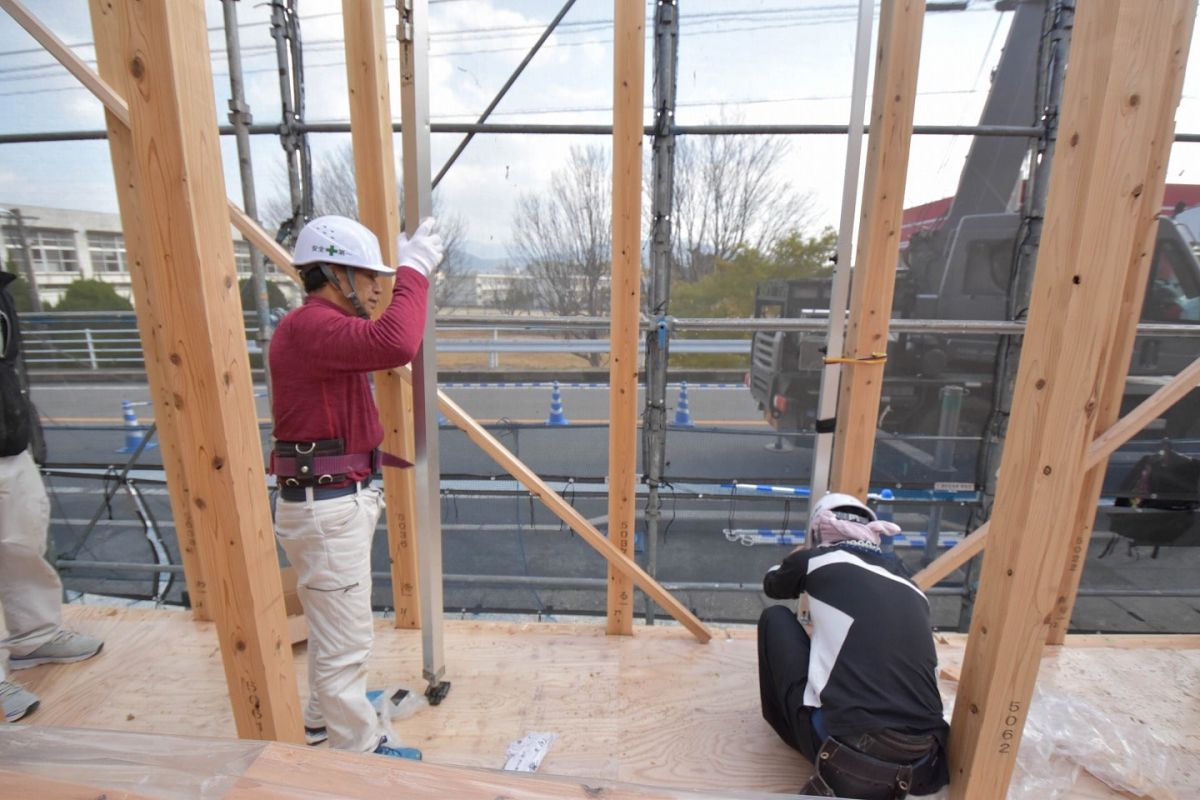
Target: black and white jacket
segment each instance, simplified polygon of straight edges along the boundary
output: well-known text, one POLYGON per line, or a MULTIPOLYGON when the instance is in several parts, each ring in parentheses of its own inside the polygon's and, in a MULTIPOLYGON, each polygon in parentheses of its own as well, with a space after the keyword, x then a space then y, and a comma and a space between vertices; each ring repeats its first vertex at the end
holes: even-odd
POLYGON ((898 573, 897 563, 869 544, 842 542, 835 545, 794 552, 765 574, 764 592, 774 599, 791 599, 807 592, 813 632, 804 705, 821 709, 824 722, 831 736, 853 736, 882 728, 916 735, 934 734, 945 744, 948 733, 936 680, 937 658, 932 635, 928 600, 917 586, 898 573))

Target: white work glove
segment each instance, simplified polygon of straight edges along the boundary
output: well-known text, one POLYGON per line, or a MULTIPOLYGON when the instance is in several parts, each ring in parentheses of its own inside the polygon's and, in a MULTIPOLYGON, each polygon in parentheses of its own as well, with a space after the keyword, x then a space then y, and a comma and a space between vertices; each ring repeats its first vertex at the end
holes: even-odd
POLYGON ((399 234, 397 241, 397 252, 399 265, 408 267, 417 271, 427 278, 432 275, 443 258, 445 248, 441 236, 434 232, 436 221, 432 216, 424 220, 410 238, 403 233, 399 234))

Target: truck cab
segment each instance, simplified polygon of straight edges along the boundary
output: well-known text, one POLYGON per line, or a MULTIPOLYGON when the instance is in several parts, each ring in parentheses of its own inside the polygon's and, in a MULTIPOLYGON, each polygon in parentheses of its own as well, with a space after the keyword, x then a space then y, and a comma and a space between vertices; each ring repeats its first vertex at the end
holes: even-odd
MULTIPOLYGON (((893 307, 893 318, 964 320, 1002 320, 1022 315, 1008 310, 1013 255, 1024 233, 1018 214, 977 214, 961 218, 953 230, 916 235, 902 254, 893 307)), ((880 427, 899 433, 931 433, 936 421, 938 391, 945 385, 964 386, 968 393, 959 435, 979 435, 989 408, 999 338, 994 335, 909 333, 891 335, 882 395, 880 427)), ((747 384, 769 423, 779 431, 813 430, 824 355, 824 335, 776 331, 755 333, 747 384)), ((1200 265, 1185 229, 1167 217, 1160 217, 1141 319, 1145 323, 1200 324, 1200 265)), ((1160 336, 1139 336, 1130 365, 1126 404, 1130 408, 1161 385, 1163 379, 1185 368, 1198 355, 1195 338, 1160 336)), ((828 318, 830 283, 829 279, 769 280, 755 288, 755 317, 828 318)), ((1195 391, 1172 411, 1153 435, 1195 435, 1200 414, 1200 395, 1195 391)))

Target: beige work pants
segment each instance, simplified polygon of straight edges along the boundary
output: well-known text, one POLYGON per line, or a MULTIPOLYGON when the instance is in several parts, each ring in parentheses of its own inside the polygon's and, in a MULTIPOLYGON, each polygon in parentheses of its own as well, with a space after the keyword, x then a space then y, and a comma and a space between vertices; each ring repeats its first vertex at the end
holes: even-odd
POLYGON ((49 519, 49 503, 39 471, 28 450, 18 455, 0 458, 0 604, 3 608, 7 638, 0 640, 0 679, 7 679, 9 654, 26 655, 50 640, 61 625, 62 586, 57 574, 45 558, 49 519))
POLYGON ((303 715, 307 727, 326 727, 331 748, 358 751, 373 751, 387 731, 367 698, 367 662, 372 649, 374 628, 371 604, 371 543, 383 505, 382 491, 368 486, 349 496, 317 501, 278 501, 276 511, 276 533, 298 577, 298 593, 309 624, 308 653, 310 696, 303 715))

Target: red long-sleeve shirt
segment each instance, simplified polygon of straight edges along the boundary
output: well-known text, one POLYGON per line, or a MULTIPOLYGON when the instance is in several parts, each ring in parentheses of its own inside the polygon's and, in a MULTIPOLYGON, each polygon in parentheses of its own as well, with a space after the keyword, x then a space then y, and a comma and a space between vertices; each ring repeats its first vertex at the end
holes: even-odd
MULTIPOLYGON (((345 453, 370 453, 382 443, 383 434, 369 379, 369 372, 403 366, 414 358, 422 339, 429 286, 427 279, 414 269, 398 268, 390 304, 376 320, 365 320, 349 313, 324 298, 309 295, 302 306, 286 314, 272 337, 269 361, 273 392, 274 437, 279 441, 300 442, 341 438, 345 453)), ((348 477, 357 481, 368 477, 369 470, 349 472, 348 477)))

